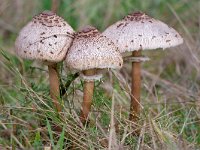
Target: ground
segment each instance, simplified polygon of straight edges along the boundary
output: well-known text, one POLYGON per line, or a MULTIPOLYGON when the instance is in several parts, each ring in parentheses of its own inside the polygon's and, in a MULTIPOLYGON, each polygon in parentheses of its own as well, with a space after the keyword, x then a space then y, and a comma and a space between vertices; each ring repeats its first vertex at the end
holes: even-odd
POLYGON ((14 1, 8 0, 0 0, 0 83, 0 149, 8 149, 12 147, 24 149, 42 149, 51 145, 55 149, 106 149, 106 147, 114 149, 166 149, 170 150, 175 149, 200 149, 200 35, 199 9, 200 3, 198 0, 146 0, 142 1, 136 0, 75 0, 61 0, 61 2, 58 13, 61 16, 76 30, 83 26, 88 24, 96 26, 101 32, 109 25, 131 12, 141 10, 154 17, 163 21, 173 27, 181 34, 184 39, 184 44, 174 48, 144 52, 143 54, 152 59, 148 62, 143 63, 142 68, 142 81, 141 114, 140 119, 134 123, 128 120, 130 100, 130 79, 131 63, 125 62, 123 67, 120 71, 106 70, 104 76, 101 81, 95 81, 95 90, 91 114, 90 115, 90 122, 84 127, 79 120, 80 107, 83 94, 83 81, 78 77, 73 80, 73 72, 71 72, 61 63, 59 64, 61 76, 61 80, 63 84, 73 81, 62 97, 63 112, 59 115, 54 109, 49 96, 48 70, 46 66, 40 62, 20 59, 14 52, 14 42, 21 28, 36 14, 46 9, 50 9, 51 5, 50 0, 18 0, 14 1), (135 130, 139 131, 138 136, 133 134, 133 125, 135 130))

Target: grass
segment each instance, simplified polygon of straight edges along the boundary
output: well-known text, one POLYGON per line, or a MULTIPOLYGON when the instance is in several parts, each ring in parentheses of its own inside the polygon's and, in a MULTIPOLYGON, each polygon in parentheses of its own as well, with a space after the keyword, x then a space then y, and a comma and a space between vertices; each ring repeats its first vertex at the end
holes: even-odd
MULTIPOLYGON (((79 78, 73 81, 62 98, 63 110, 59 117, 50 100, 47 73, 47 68, 39 62, 23 60, 16 56, 14 52, 14 42, 18 32, 25 23, 35 14, 45 9, 49 9, 51 5, 47 0, 42 1, 20 0, 14 2, 9 0, 3 1, 0 7, 0 70, 0 149, 8 149, 12 147, 24 149, 44 149, 44 147, 53 146, 53 149, 104 149, 107 147, 114 149, 184 149, 188 150, 193 149, 200 149, 200 64, 200 52, 199 45, 200 41, 199 20, 199 2, 196 0, 171 0, 167 1, 161 0, 146 0, 142 1, 136 0, 100 0, 79 0, 75 1, 71 0, 62 0, 58 14, 65 18, 76 30, 86 24, 91 24, 97 27, 102 31, 109 25, 113 23, 131 11, 142 10, 153 16, 166 22, 175 28, 182 34, 185 43, 181 46, 164 51, 157 51, 143 52, 153 60, 143 64, 142 77, 142 110, 140 120, 135 124, 128 121, 128 116, 130 97, 130 63, 125 62, 124 67, 120 72, 115 72, 109 71, 111 75, 106 74, 102 80, 95 83, 95 90, 90 122, 87 127, 81 125, 78 118, 82 99, 82 91, 83 85, 79 78), (139 137, 132 135, 132 125, 141 130, 139 137), (60 127, 60 132, 55 132, 56 126, 60 127)), ((60 64, 63 84, 73 79, 72 73, 65 68, 60 64)))

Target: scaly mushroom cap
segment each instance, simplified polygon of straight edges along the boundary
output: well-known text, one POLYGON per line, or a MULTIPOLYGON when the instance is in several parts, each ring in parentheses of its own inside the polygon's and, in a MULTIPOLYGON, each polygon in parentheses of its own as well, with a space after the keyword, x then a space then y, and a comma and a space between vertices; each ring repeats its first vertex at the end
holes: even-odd
POLYGON ((164 23, 160 21, 150 17, 149 16, 145 14, 140 12, 136 12, 129 15, 125 17, 121 20, 112 25, 106 29, 103 33, 103 35, 104 35, 111 39, 119 48, 121 53, 127 51, 132 51, 142 49, 144 50, 161 48, 165 49, 166 48, 175 46, 180 44, 183 43, 183 40, 179 33, 164 23))
POLYGON ((20 32, 19 35, 16 40, 15 45, 17 55, 18 55, 23 58, 30 59, 35 59, 50 62, 58 62, 63 60, 73 39, 74 33, 74 32, 72 28, 68 23, 64 21, 64 19, 58 16, 54 13, 50 11, 45 11, 34 17, 33 18, 20 32))
POLYGON ((93 27, 87 26, 77 33, 71 47, 70 48, 66 57, 66 64, 71 68, 78 70, 85 70, 97 68, 113 68, 118 69, 122 67, 123 61, 118 49, 111 40, 104 36, 99 33, 98 30, 93 27))

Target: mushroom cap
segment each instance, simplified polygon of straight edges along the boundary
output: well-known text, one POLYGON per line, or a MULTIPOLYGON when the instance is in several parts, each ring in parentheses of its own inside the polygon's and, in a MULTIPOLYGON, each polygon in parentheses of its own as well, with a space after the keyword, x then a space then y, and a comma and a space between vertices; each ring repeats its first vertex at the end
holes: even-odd
POLYGON ((70 46, 73 39, 74 33, 73 29, 72 28, 68 23, 64 21, 64 19, 58 16, 54 13, 50 11, 45 11, 37 15, 25 26, 23 28, 20 32, 16 40, 15 45, 16 52, 20 57, 28 59, 35 59, 43 61, 52 62, 58 62, 63 60, 70 46))
POLYGON ((119 48, 121 53, 127 51, 133 51, 141 49, 145 50, 161 48, 165 49, 166 48, 175 46, 180 44, 183 43, 183 40, 179 33, 164 23, 149 16, 141 12, 135 12, 125 17, 121 20, 110 26, 103 32, 103 36, 104 35, 113 40, 113 41, 119 48))
POLYGON ((99 68, 103 69, 104 68, 111 68, 118 69, 122 67, 123 61, 123 60, 118 49, 110 39, 103 35, 99 33, 99 32, 96 28, 89 26, 87 26, 75 34, 75 37, 66 57, 66 64, 71 68, 78 70, 85 70, 99 68))

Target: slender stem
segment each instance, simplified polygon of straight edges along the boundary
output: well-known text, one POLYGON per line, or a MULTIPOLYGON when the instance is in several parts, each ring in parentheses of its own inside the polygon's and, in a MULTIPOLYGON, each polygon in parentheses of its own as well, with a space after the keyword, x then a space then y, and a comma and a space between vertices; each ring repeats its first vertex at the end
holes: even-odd
MULTIPOLYGON (((84 94, 82 106, 82 110, 81 112, 80 119, 83 124, 85 124, 85 123, 87 120, 89 112, 90 112, 92 101, 94 89, 94 81, 89 81, 91 82, 85 81, 84 84, 84 94)), ((89 76, 91 76, 95 74, 95 69, 89 69, 91 70, 86 70, 84 71, 84 75, 89 76)))
POLYGON ((54 65, 48 65, 49 74, 50 90, 50 94, 53 101, 53 103, 58 112, 62 111, 61 110, 61 106, 59 102, 60 95, 59 84, 59 75, 57 69, 57 64, 52 64, 54 65))
POLYGON ((59 0, 52 0, 51 6, 52 4, 51 9, 51 11, 55 13, 58 11, 59 4, 59 0))
MULTIPOLYGON (((139 106, 140 101, 140 97, 141 83, 141 66, 140 62, 133 62, 132 65, 132 94, 131 98, 130 115, 130 121, 136 121, 139 115, 140 111, 140 104, 139 106)), ((133 51, 132 56, 135 57, 140 57, 141 55, 141 50, 137 50, 139 51, 133 51)))

